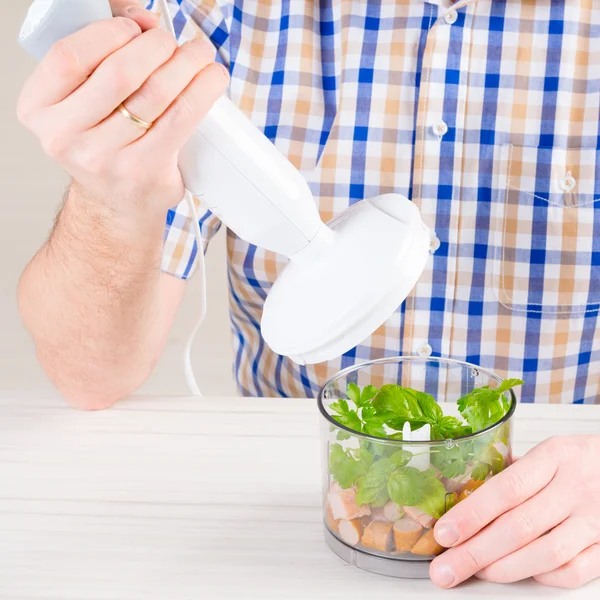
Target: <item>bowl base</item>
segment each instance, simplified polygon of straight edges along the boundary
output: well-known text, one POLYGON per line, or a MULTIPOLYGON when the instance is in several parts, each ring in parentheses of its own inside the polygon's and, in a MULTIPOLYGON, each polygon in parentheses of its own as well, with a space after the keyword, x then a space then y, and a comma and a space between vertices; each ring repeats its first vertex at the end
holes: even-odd
POLYGON ((362 570, 377 574, 398 578, 419 579, 429 579, 429 567, 431 560, 427 559, 423 560, 406 560, 387 558, 372 555, 368 553, 347 545, 341 541, 324 526, 324 534, 325 540, 330 549, 339 557, 346 562, 362 570))

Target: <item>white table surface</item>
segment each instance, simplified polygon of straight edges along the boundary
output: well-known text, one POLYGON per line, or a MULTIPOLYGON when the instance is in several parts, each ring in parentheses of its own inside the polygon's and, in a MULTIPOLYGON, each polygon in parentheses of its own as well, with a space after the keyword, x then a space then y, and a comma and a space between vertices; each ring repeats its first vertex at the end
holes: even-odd
MULTIPOLYGON (((0 394, 0 599, 7 600, 184 600, 227 598, 399 600, 416 591, 419 599, 466 598, 496 599, 539 598, 599 598, 600 581, 574 593, 546 588, 530 581, 505 587, 474 581, 452 591, 437 590, 429 581, 393 579, 369 574, 347 565, 329 551, 322 539, 320 499, 320 462, 319 423, 315 401, 168 397, 137 397, 103 413, 82 413, 66 408, 58 398, 0 394)), ((515 451, 519 454, 548 436, 561 433, 600 433, 600 406, 519 406, 517 414, 515 451)))

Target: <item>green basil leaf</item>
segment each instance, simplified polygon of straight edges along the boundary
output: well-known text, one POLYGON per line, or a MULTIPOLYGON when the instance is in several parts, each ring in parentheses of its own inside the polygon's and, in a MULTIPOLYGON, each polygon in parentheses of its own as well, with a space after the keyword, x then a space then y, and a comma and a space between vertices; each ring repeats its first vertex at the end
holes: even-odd
POLYGON ((483 481, 488 475, 491 470, 490 464, 485 463, 479 463, 474 466, 471 475, 471 479, 478 481, 483 481))
POLYGON ((399 431, 402 431, 405 423, 408 421, 411 427, 411 432, 419 429, 428 423, 424 421, 415 419, 414 420, 408 419, 394 419, 396 418, 386 421, 386 425, 392 429, 399 431))
POLYGON ((406 467, 391 474, 388 484, 388 492, 391 499, 401 506, 414 506, 421 501, 422 497, 421 484, 421 472, 414 468, 410 467, 406 467))
POLYGON ((329 466, 329 472, 341 487, 346 489, 352 486, 355 482, 366 474, 372 464, 373 458, 369 453, 362 450, 358 450, 354 451, 356 458, 350 455, 351 451, 346 452, 339 443, 330 445, 329 466))
POLYGON ((404 450, 399 450, 390 456, 389 460, 394 469, 400 469, 406 466, 410 461, 412 457, 412 453, 404 450))
POLYGON ((431 462, 442 474, 445 478, 453 478, 465 474, 467 467, 467 462, 463 454, 462 447, 455 444, 452 448, 443 447, 431 453, 431 462))
POLYGON ((382 498, 384 492, 387 488, 388 479, 393 469, 393 466, 390 460, 385 458, 374 462, 369 469, 365 476, 360 479, 357 485, 357 504, 372 504, 377 500, 382 498))
POLYGON ((371 503, 373 507, 382 507, 386 505, 390 498, 386 484, 381 490, 378 496, 374 499, 372 503, 371 503))
POLYGON ((386 425, 392 429, 397 431, 402 432, 405 423, 410 421, 406 418, 392 418, 386 421, 386 425))
POLYGON ((387 436, 386 431, 383 425, 371 421, 367 421, 363 427, 363 432, 369 435, 385 439, 387 436))
POLYGON ((489 469, 495 476, 502 471, 504 467, 504 456, 492 445, 488 445, 476 453, 476 460, 480 463, 489 465, 489 469))
POLYGON ((359 448, 357 449, 349 449, 347 453, 360 463, 362 467, 365 471, 365 473, 370 469, 374 461, 374 455, 365 448, 359 448))
POLYGON ((378 412, 390 412, 394 414, 395 418, 402 418, 406 421, 413 416, 409 408, 409 400, 402 387, 395 385, 385 385, 380 390, 373 400, 373 405, 378 412))
POLYGON ((444 416, 435 423, 432 427, 432 439, 440 440, 443 439, 454 439, 472 434, 472 431, 470 427, 462 422, 458 419, 452 416, 444 416))
POLYGON ((405 399, 409 414, 412 419, 418 419, 422 421, 424 420, 424 414, 421 408, 419 401, 419 396, 423 392, 419 392, 410 388, 405 388, 398 386, 405 398, 405 399))
POLYGON ((445 513, 446 507, 446 491, 443 484, 440 482, 432 471, 427 471, 428 475, 424 474, 421 486, 422 492, 422 500, 416 505, 418 509, 435 518, 438 519, 445 513))
POLYGON ((423 392, 415 392, 416 399, 420 408, 420 411, 427 423, 432 424, 443 418, 443 412, 439 405, 431 395, 423 392))

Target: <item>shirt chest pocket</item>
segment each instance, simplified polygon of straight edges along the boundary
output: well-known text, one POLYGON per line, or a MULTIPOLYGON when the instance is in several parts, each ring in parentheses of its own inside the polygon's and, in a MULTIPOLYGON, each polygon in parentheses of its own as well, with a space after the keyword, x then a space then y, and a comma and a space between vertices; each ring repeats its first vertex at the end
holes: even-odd
POLYGON ((511 311, 564 318, 584 315, 600 309, 600 182, 598 162, 600 157, 597 148, 548 148, 507 145, 499 148, 500 156, 496 161, 495 182, 496 196, 493 203, 490 231, 494 239, 495 256, 493 276, 499 302, 511 311))

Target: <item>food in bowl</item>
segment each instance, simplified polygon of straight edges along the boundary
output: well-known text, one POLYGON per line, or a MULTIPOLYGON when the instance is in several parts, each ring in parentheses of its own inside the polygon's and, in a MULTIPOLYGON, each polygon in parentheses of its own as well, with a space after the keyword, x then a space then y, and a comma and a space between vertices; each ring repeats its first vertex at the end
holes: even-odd
MULTIPOLYGON (((493 378, 485 385, 473 386, 461 396, 439 403, 433 395, 411 387, 390 383, 377 387, 368 384, 361 387, 353 382, 348 383, 344 397, 336 397, 325 406, 329 416, 327 452, 327 481, 324 500, 326 529, 345 545, 371 555, 400 560, 430 560, 445 550, 434 539, 433 527, 441 516, 511 463, 508 414, 516 401, 512 389, 522 384, 522 380, 493 378)), ((457 362, 462 370, 472 366, 457 362)))

